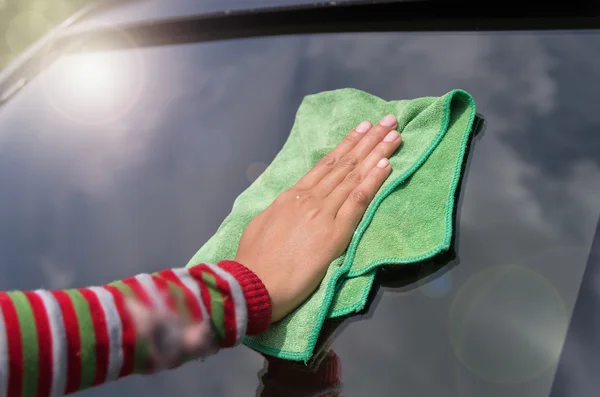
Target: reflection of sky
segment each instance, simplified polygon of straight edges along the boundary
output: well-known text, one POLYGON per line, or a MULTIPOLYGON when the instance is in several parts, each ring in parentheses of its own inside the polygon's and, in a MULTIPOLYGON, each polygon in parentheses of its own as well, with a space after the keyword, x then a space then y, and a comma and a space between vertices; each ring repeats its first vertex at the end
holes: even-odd
POLYGON ((325 3, 341 4, 357 0, 345 0, 329 1, 325 2, 320 0, 200 0, 177 0, 175 6, 165 7, 165 0, 138 0, 138 3, 132 2, 130 5, 126 4, 118 9, 114 8, 110 8, 95 15, 91 20, 85 22, 90 26, 100 26, 108 24, 137 21, 143 21, 149 18, 155 18, 157 14, 163 17, 178 17, 191 14, 208 13, 226 11, 235 11, 256 8, 299 5, 303 6, 312 4, 321 5, 325 3))
MULTIPOLYGON (((235 197, 262 171, 284 143, 303 95, 329 89, 354 86, 387 99, 440 95, 453 88, 464 88, 473 94, 488 123, 484 137, 476 141, 460 211, 459 267, 411 292, 385 294, 368 320, 351 322, 333 344, 342 361, 345 395, 547 396, 553 369, 518 384, 494 384, 515 364, 537 352, 546 361, 560 345, 562 324, 534 314, 571 312, 600 207, 600 140, 596 137, 600 74, 595 65, 600 56, 600 34, 478 34, 354 34, 276 38, 181 46, 107 55, 105 60, 131 66, 127 59, 140 59, 144 69, 143 90, 128 114, 105 125, 74 120, 69 108, 84 109, 90 98, 63 99, 62 106, 46 87, 58 81, 72 60, 59 61, 0 111, 0 228, 0 288, 66 287, 105 282, 144 271, 185 264, 198 247, 211 236, 230 209, 235 197), (476 331, 465 357, 490 358, 478 371, 470 371, 457 358, 449 329, 458 320, 461 340, 476 331), (529 285, 518 270, 499 280, 484 271, 494 266, 500 269, 527 268, 537 272, 529 285), (560 294, 559 301, 535 299, 560 294), (507 352, 499 360, 499 343, 507 352), (522 340, 536 341, 522 347, 522 340)), ((153 378, 133 378, 92 391, 87 395, 145 393, 150 396, 252 395, 263 359, 243 347, 153 378)), ((136 79, 132 77, 113 93, 125 101, 136 79)))

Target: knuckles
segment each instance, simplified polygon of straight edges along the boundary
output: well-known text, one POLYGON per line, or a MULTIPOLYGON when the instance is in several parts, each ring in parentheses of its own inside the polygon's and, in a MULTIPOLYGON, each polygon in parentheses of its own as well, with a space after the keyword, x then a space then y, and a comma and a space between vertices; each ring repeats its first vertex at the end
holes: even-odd
POLYGON ((361 140, 362 136, 360 136, 354 133, 349 133, 351 134, 347 134, 344 138, 345 141, 350 143, 355 144, 359 142, 361 140))
POLYGON ((337 160, 333 155, 329 154, 325 156, 320 160, 320 164, 325 167, 330 168, 331 168, 336 165, 337 161, 337 160))
POLYGON ((367 204, 369 200, 368 196, 363 190, 359 189, 354 189, 350 194, 349 198, 352 202, 361 206, 363 206, 367 204))
POLYGON ((353 184, 358 184, 362 182, 364 178, 364 176, 361 172, 357 170, 354 170, 347 174, 346 179, 349 182, 353 184))
POLYGON ((297 198, 295 198, 301 206, 306 206, 315 203, 315 197, 309 193, 306 193, 302 195, 301 194, 299 199, 297 198))
POLYGON ((346 168, 353 169, 358 164, 358 160, 356 157, 348 155, 349 156, 345 156, 339 161, 338 166, 342 168, 346 168))

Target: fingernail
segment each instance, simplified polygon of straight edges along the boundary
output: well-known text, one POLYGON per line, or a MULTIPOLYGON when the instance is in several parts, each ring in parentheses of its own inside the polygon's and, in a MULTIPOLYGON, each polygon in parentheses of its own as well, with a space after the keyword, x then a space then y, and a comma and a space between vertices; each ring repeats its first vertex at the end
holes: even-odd
POLYGON ((386 142, 392 142, 399 138, 400 134, 396 131, 390 131, 385 137, 383 141, 386 142))
POLYGON ((356 132, 363 133, 367 132, 371 127, 371 123, 368 121, 362 121, 355 129, 356 132))
POLYGON ((384 168, 388 166, 389 164, 389 160, 387 158, 383 158, 377 163, 377 167, 380 168, 384 168))
POLYGON ((386 115, 380 122, 381 125, 384 126, 390 127, 395 125, 397 121, 395 117, 392 115, 386 115))

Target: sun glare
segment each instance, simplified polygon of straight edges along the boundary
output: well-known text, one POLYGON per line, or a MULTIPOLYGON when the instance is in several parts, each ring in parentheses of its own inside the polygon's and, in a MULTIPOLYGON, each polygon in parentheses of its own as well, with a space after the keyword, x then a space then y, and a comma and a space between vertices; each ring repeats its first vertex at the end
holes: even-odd
POLYGON ((67 89, 71 90, 75 96, 79 96, 83 99, 99 99, 117 97, 118 91, 117 80, 119 76, 114 66, 110 61, 98 54, 85 54, 73 58, 67 66, 69 78, 67 82, 67 89))
POLYGON ((112 52, 85 52, 64 55, 51 65, 49 72, 44 80, 46 98, 51 107, 64 116, 81 123, 90 124, 105 124, 120 119, 136 105, 143 87, 144 68, 139 54, 136 50, 112 52))

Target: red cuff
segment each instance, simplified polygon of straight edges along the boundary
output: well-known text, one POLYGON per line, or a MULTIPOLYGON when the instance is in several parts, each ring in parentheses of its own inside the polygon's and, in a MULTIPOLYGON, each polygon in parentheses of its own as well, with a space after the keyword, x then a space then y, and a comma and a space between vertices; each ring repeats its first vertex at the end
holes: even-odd
POLYGON ((244 266, 237 262, 225 260, 218 263, 218 266, 222 268, 236 278, 242 289, 246 302, 248 315, 247 330, 247 335, 254 335, 264 332, 270 326, 272 319, 272 310, 270 298, 264 285, 257 275, 244 266))

